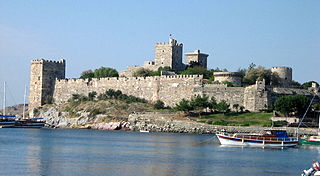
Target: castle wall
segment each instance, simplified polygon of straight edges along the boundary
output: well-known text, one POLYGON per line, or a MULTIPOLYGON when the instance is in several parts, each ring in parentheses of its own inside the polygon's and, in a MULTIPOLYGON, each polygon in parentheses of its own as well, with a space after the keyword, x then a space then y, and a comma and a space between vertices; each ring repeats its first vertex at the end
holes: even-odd
POLYGON ((264 109, 266 109, 270 104, 270 96, 269 92, 265 89, 265 82, 264 80, 262 81, 257 81, 255 85, 252 85, 245 88, 244 95, 244 105, 247 110, 252 111, 258 111, 264 109))
POLYGON ((205 84, 203 88, 203 94, 209 96, 207 97, 211 97, 214 96, 218 103, 219 102, 224 99, 227 103, 231 104, 230 105, 231 110, 234 104, 239 104, 239 106, 244 106, 244 89, 246 88, 240 87, 227 87, 224 85, 219 86, 214 84, 205 84))
POLYGON ((55 103, 59 104, 68 101, 72 96, 72 94, 81 94, 88 95, 88 93, 94 91, 98 94, 104 93, 107 89, 121 90, 125 94, 136 96, 151 101, 162 100, 167 106, 173 106, 184 98, 189 99, 195 94, 199 93, 202 82, 202 75, 176 75, 174 76, 166 76, 144 77, 132 77, 128 78, 124 77, 114 78, 105 78, 97 79, 95 78, 91 80, 87 79, 68 79, 56 80, 54 95, 54 99, 55 103))

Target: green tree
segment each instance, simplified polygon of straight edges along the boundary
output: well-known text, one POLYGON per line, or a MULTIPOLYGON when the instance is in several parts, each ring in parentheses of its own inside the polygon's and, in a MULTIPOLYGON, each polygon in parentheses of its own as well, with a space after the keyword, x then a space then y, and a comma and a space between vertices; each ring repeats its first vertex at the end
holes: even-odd
POLYGON ((210 106, 209 104, 208 97, 204 95, 205 96, 197 95, 195 96, 193 96, 190 102, 190 104, 193 108, 201 111, 202 110, 210 106))
POLYGON ((292 80, 291 83, 292 86, 301 87, 302 86, 299 82, 292 80))
POLYGON ((222 81, 221 84, 226 84, 228 88, 229 87, 233 87, 233 84, 231 82, 227 81, 222 81))
POLYGON ((81 79, 94 78, 94 72, 91 70, 86 70, 88 71, 84 71, 82 72, 80 77, 81 79))
POLYGON ((148 69, 142 68, 140 69, 139 69, 135 72, 133 74, 134 77, 142 77, 153 76, 155 73, 152 71, 148 69))
POLYGON ((243 84, 246 85, 250 85, 255 84, 256 80, 260 81, 264 79, 265 79, 267 85, 269 85, 271 82, 274 86, 275 85, 279 84, 279 81, 280 79, 277 73, 272 73, 270 69, 265 69, 265 68, 261 66, 255 67, 254 63, 253 65, 251 64, 247 70, 243 79, 243 84))
POLYGON ((309 81, 302 84, 302 85, 304 89, 309 89, 307 88, 312 87, 312 83, 316 83, 317 87, 318 86, 320 85, 315 81, 309 81))
POLYGON ((183 71, 179 73, 183 75, 203 75, 203 78, 208 79, 211 77, 212 77, 213 73, 212 71, 208 70, 205 68, 198 66, 194 66, 196 67, 190 67, 183 71))
POLYGON ((229 104, 224 100, 222 100, 217 104, 216 109, 220 112, 227 113, 225 112, 229 111, 230 104, 229 104))
POLYGON ((159 100, 157 100, 154 105, 153 105, 155 109, 164 109, 165 108, 164 104, 165 105, 163 101, 159 100))
POLYGON ((306 110, 309 104, 310 100, 306 96, 300 95, 286 95, 288 96, 283 96, 277 99, 274 104, 275 110, 280 112, 286 116, 297 115, 302 115, 306 110))
POLYGON ((193 108, 190 104, 190 101, 186 100, 187 99, 182 99, 177 105, 176 103, 175 109, 177 109, 179 111, 188 112, 192 110, 193 110, 193 108))
POLYGON ((216 97, 211 97, 209 101, 209 107, 208 105, 209 109, 213 110, 216 109, 217 103, 217 102, 215 98, 216 97))
POLYGON ((94 90, 93 92, 89 92, 88 95, 88 99, 89 101, 93 101, 95 98, 97 94, 94 90))
POLYGON ((100 68, 95 70, 94 73, 94 77, 97 78, 112 77, 118 77, 119 75, 117 71, 118 70, 116 70, 112 68, 106 67, 102 67, 100 68))
POLYGON ((244 106, 240 106, 239 108, 241 113, 244 112, 245 107, 244 106))
POLYGON ((238 112, 239 106, 239 104, 233 104, 233 108, 237 111, 235 112, 238 112))

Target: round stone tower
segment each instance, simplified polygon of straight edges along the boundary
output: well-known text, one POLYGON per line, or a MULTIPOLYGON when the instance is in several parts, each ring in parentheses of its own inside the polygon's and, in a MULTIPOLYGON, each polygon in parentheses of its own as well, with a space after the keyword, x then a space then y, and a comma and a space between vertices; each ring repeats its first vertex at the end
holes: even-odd
POLYGON ((292 68, 288 67, 272 67, 271 70, 272 73, 277 73, 280 79, 280 84, 286 86, 291 84, 292 80, 292 68))
POLYGON ((242 75, 238 72, 214 72, 213 74, 215 82, 216 81, 222 82, 226 81, 230 82, 235 86, 241 86, 242 75))

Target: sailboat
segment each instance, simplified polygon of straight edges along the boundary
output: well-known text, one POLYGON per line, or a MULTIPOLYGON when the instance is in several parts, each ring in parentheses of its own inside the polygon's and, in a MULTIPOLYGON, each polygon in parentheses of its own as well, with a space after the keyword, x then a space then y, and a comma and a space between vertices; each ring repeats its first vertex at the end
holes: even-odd
POLYGON ((42 118, 25 118, 25 110, 26 102, 25 104, 26 98, 26 87, 25 85, 24 98, 23 115, 22 119, 18 120, 16 120, 14 127, 17 128, 40 128, 44 127, 46 123, 44 119, 42 118))
MULTIPOLYGON (((299 139, 299 142, 303 145, 320 145, 320 114, 319 112, 319 116, 318 125, 319 123, 318 131, 318 135, 312 136, 303 137, 299 139)), ((311 105, 315 98, 316 94, 315 93, 307 109, 298 126, 298 128, 299 128, 303 121, 311 105)), ((316 90, 319 91, 319 88, 316 90)))
POLYGON ((303 145, 320 145, 320 134, 319 136, 320 130, 320 113, 319 115, 319 124, 318 131, 318 135, 314 136, 303 137, 300 139, 300 143, 303 145))
POLYGON ((15 123, 15 115, 6 115, 6 84, 4 81, 4 89, 3 106, 3 112, 1 116, 0 114, 0 128, 9 128, 14 127, 15 123))

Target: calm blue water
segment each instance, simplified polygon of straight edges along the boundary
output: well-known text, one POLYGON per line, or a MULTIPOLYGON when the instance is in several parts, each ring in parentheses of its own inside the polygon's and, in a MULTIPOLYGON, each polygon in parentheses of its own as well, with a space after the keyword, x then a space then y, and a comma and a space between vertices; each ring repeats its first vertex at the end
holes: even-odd
POLYGON ((209 135, 176 134, 158 133, 140 133, 134 132, 112 131, 80 130, 28 129, 0 129, 0 175, 6 175, 55 176, 59 175, 68 176, 108 175, 121 176, 162 176, 166 175, 173 176, 179 175, 188 176, 209 176, 207 175, 226 176, 242 175, 249 176, 270 176, 299 175, 303 169, 310 167, 313 159, 319 159, 320 147, 303 147, 280 149, 246 148, 236 147, 221 147, 216 138, 209 135))

